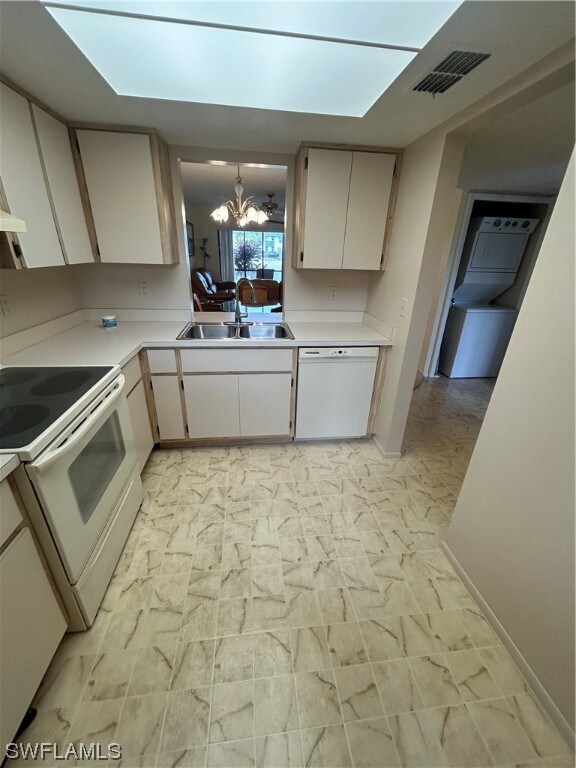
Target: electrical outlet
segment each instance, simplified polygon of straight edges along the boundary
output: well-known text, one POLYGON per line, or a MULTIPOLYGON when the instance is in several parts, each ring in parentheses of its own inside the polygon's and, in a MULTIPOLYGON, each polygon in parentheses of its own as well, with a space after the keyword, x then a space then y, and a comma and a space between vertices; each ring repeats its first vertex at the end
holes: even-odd
POLYGON ((0 294, 0 309, 2 316, 7 317, 11 315, 11 306, 8 295, 4 294, 0 294))
POLYGON ((331 288, 330 286, 328 293, 328 297, 330 301, 335 301, 337 298, 338 290, 336 286, 332 286, 331 288))
POLYGON ((402 300, 400 312, 400 316, 402 317, 406 317, 408 306, 408 300, 407 298, 403 298, 402 300))
POLYGON ((148 292, 148 284, 146 283, 138 283, 138 291, 140 296, 142 297, 146 297, 148 292))

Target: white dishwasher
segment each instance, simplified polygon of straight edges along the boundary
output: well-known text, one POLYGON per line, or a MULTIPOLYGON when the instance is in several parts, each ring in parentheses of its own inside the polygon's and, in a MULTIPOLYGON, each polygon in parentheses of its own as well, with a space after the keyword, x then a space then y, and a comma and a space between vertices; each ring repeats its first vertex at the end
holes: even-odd
POLYGON ((379 347, 356 347, 352 348, 299 348, 296 427, 295 438, 300 439, 344 438, 362 437, 367 434, 369 414, 379 351, 379 347))

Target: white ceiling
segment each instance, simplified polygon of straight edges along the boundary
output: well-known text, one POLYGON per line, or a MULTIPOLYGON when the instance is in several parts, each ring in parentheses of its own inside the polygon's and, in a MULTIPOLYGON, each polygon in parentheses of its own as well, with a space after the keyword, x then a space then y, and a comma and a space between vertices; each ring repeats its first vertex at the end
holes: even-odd
MULTIPOLYGON (((118 96, 97 72, 37 0, 22 2, 3 0, 0 4, 0 67, 4 75, 69 119, 75 120, 156 127, 171 144, 293 153, 301 140, 404 146, 470 105, 571 39, 574 34, 574 8, 572 2, 540 0, 494 0, 490 2, 467 0, 463 4, 363 118, 337 117, 118 96), (487 52, 493 56, 445 94, 435 97, 411 91, 413 85, 449 52, 454 49, 487 52)), ((274 77, 274 61, 262 61, 261 72, 274 77)))
MULTIPOLYGON (((182 180, 185 200, 192 206, 211 206, 215 209, 219 203, 234 196, 234 189, 237 170, 235 165, 222 164, 182 163, 182 180)), ((254 202, 258 205, 267 200, 268 193, 274 193, 273 201, 279 204, 279 209, 284 210, 286 179, 286 167, 260 167, 240 164, 240 174, 243 180, 244 192, 244 199, 248 196, 254 196, 254 202)))

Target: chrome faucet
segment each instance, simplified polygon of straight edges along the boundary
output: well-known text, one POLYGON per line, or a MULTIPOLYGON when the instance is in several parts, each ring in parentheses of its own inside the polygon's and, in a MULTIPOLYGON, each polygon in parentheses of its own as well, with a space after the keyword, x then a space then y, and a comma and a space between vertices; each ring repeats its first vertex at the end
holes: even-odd
MULTIPOLYGON (((242 277, 237 281, 235 291, 235 317, 234 321, 226 321, 225 325, 237 325, 242 324, 242 319, 248 317, 248 313, 242 313, 240 309, 240 289, 243 284, 247 284, 251 288, 253 302, 256 303, 256 296, 254 287, 251 281, 247 277, 242 277)), ((253 325, 253 322, 248 322, 244 325, 253 325)))

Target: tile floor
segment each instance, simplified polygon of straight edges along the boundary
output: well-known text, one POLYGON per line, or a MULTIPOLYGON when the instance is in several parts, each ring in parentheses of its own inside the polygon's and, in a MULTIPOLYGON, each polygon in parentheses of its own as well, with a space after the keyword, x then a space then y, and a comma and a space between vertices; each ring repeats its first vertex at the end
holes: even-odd
POLYGON ((447 766, 574 766, 568 747, 540 709, 529 688, 439 548, 492 390, 488 382, 440 380, 423 383, 414 396, 402 460, 384 461, 370 441, 333 442, 152 452, 144 477, 146 497, 93 629, 65 638, 38 694, 39 717, 24 735, 28 741, 121 743, 124 766, 167 767, 216 766, 420 767, 447 766))

